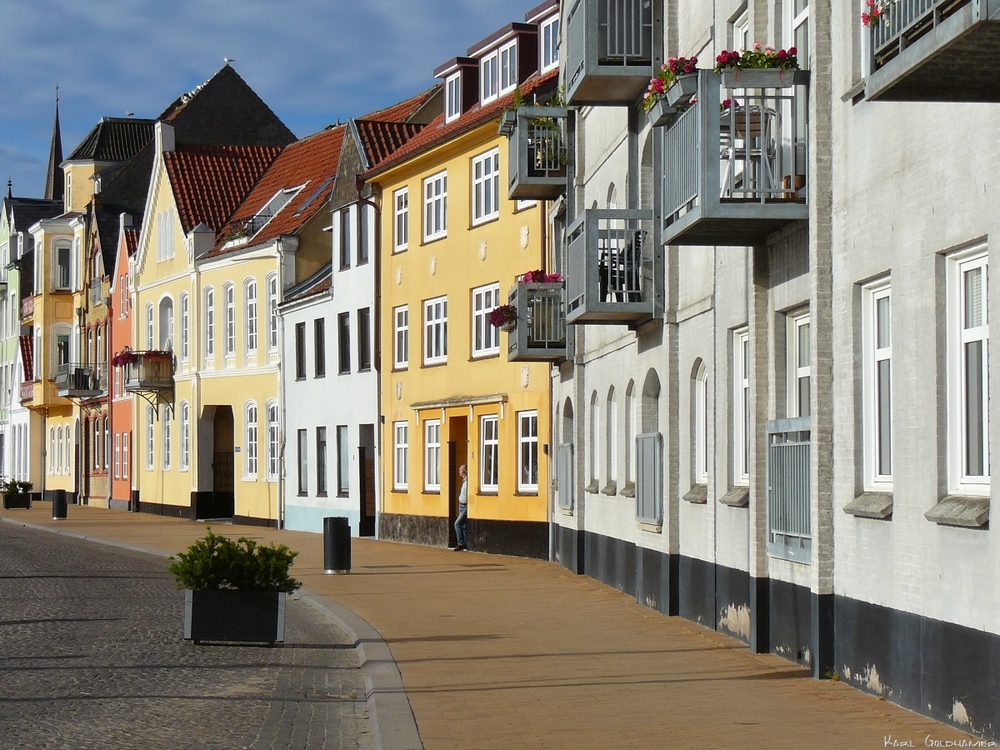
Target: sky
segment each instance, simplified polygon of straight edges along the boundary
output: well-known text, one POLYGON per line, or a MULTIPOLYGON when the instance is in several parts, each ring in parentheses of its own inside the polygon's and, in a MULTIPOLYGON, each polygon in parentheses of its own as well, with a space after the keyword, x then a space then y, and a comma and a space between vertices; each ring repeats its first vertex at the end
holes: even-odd
POLYGON ((235 70, 299 138, 319 131, 328 125, 395 104, 435 85, 433 70, 512 21, 518 21, 541 0, 367 0, 15 0, 0 0, 0 178, 5 196, 8 177, 17 197, 42 197, 58 87, 63 154, 66 158, 102 116, 156 117, 177 97, 209 79, 231 58, 235 70))

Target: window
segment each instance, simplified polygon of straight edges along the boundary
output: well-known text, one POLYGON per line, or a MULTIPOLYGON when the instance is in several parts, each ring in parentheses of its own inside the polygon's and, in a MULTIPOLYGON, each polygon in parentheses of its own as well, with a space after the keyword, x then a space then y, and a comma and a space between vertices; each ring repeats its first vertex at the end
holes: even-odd
POLYGON ((498 54, 494 52, 481 60, 480 69, 481 95, 480 94, 481 103, 484 104, 497 98, 498 94, 499 63, 498 54))
POLYGON ((446 96, 446 123, 456 119, 461 115, 462 107, 462 98, 461 73, 455 73, 447 78, 445 82, 446 96))
POLYGON ((257 287, 256 280, 250 279, 245 286, 245 321, 246 353, 251 354, 256 353, 258 344, 257 325, 258 321, 257 316, 258 311, 257 306, 257 287))
POLYGON ((692 484, 707 484, 708 476, 708 385, 707 368, 701 362, 696 371, 695 377, 692 383, 692 412, 693 416, 692 433, 693 472, 692 484))
POLYGON ((447 172, 441 172, 424 180, 423 184, 424 194, 424 220, 423 227, 424 241, 430 241, 446 236, 447 230, 447 172))
POLYGON ((538 492, 538 419, 536 411, 518 412, 518 492, 538 492))
POLYGON ((165 351, 173 349, 174 322, 174 313, 173 302, 170 297, 165 297, 160 300, 158 307, 159 331, 159 343, 157 348, 165 351))
POLYGON ((119 479, 121 475, 120 473, 121 461, 121 434, 116 433, 114 437, 114 460, 113 475, 115 479, 119 479))
POLYGON ((146 329, 146 349, 150 350, 154 349, 154 310, 152 302, 146 305, 146 315, 145 319, 146 329))
POLYGON ((365 206, 360 204, 358 205, 358 230, 357 253, 356 263, 360 266, 368 263, 369 257, 369 245, 371 234, 369 224, 369 216, 365 206))
POLYGON ((268 276, 267 280, 268 300, 268 348, 269 352, 276 352, 278 347, 278 304, 279 300, 278 295, 278 281, 277 276, 272 274, 268 276))
POLYGON ((472 356, 477 357, 499 354, 499 329, 490 323, 490 312, 500 305, 499 284, 493 284, 473 289, 472 356))
POLYGON ((214 295, 214 289, 210 287, 204 291, 205 317, 205 353, 206 359, 210 359, 214 357, 215 345, 215 318, 214 295))
POLYGON ((499 214, 499 149, 494 149, 489 152, 477 157, 472 160, 472 176, 473 180, 472 191, 472 216, 474 225, 497 218, 499 214))
POLYGON ((408 188, 403 188, 394 192, 394 229, 393 246, 394 252, 399 252, 405 250, 408 245, 408 188))
POLYGON ((55 440, 56 434, 54 428, 50 428, 49 439, 48 462, 49 460, 48 473, 50 474, 54 473, 57 466, 55 462, 56 455, 55 444, 56 446, 55 440))
POLYGON ((746 328, 733 333, 733 408, 732 412, 733 422, 732 428, 733 438, 733 480, 735 484, 748 485, 750 475, 750 440, 751 436, 750 417, 750 368, 749 333, 746 328))
POLYGON ((258 410, 256 404, 250 403, 245 406, 244 447, 244 474, 246 478, 256 478, 258 469, 258 410))
POLYGON ((308 494, 308 437, 306 429, 298 429, 297 434, 298 466, 297 485, 297 495, 304 496, 308 494))
POLYGON ((618 477, 618 406, 616 393, 613 387, 609 391, 607 402, 607 433, 606 437, 607 453, 606 463, 607 467, 607 481, 609 487, 614 486, 618 477))
POLYGON ((234 356, 235 352, 236 333, 235 324, 235 292, 233 284, 227 284, 224 288, 225 320, 225 348, 224 353, 227 358, 234 356))
POLYGON ((67 243, 59 243, 55 249, 56 262, 55 275, 55 288, 58 290, 67 290, 71 289, 71 270, 72 254, 71 245, 67 243))
POLYGON ((266 410, 267 418, 266 428, 267 432, 266 463, 266 477, 268 481, 277 481, 279 473, 279 454, 280 446, 279 423, 278 407, 276 402, 272 401, 267 404, 266 410))
POLYGON ((624 417, 625 423, 625 458, 626 484, 634 484, 636 477, 636 453, 635 438, 637 434, 635 386, 634 381, 630 381, 626 388, 624 417))
POLYGON ((165 404, 163 408, 162 419, 162 447, 163 469, 170 470, 172 466, 172 412, 170 406, 165 404))
POLYGON ((369 308, 358 309, 358 370, 362 372, 371 370, 371 335, 370 312, 369 308))
POLYGON ((408 422, 395 422, 394 427, 394 453, 393 476, 393 489, 398 490, 406 490, 408 486, 408 422))
POLYGON ((788 390, 788 417, 802 417, 810 415, 810 319, 808 315, 789 318, 789 338, 788 353, 789 357, 788 390))
POLYGON ((95 419, 92 425, 93 429, 92 444, 92 450, 93 470, 95 471, 100 468, 100 451, 99 447, 101 443, 100 420, 95 419))
POLYGON ((305 323, 301 322, 295 324, 295 358, 296 380, 304 380, 306 376, 305 323))
POLYGON ((394 308, 393 312, 394 326, 394 368, 399 369, 405 369, 408 365, 408 307, 406 305, 394 308))
POLYGON ((151 471, 154 467, 154 429, 155 413, 152 406, 148 406, 146 412, 146 469, 151 471))
POLYGON ((339 212, 339 251, 340 269, 345 270, 350 268, 351 254, 351 242, 352 236, 350 218, 350 209, 346 208, 339 212))
POLYGON ((66 425, 64 433, 64 446, 65 456, 64 473, 69 475, 73 470, 73 453, 71 447, 71 429, 69 425, 66 425))
POLYGON ((447 297, 442 297, 429 300, 424 302, 424 365, 443 363, 447 361, 447 297))
POLYGON ((318 378, 325 377, 325 318, 319 318, 314 320, 314 377, 318 378))
POLYGON ((105 471, 107 471, 109 467, 109 459, 111 444, 110 421, 109 416, 105 416, 103 422, 103 429, 102 460, 102 466, 105 471))
POLYGON ((188 470, 190 463, 190 407, 188 402, 184 401, 180 404, 179 420, 180 438, 180 445, 179 466, 180 470, 188 470))
MULTIPOLYGON (((327 466, 327 429, 324 425, 316 428, 316 451, 317 455, 316 466, 317 495, 324 496, 328 495, 327 466)), ((338 448, 339 446, 339 427, 338 429, 338 448)))
POLYGON ((599 486, 600 466, 600 421, 598 396, 595 390, 591 396, 590 427, 590 489, 587 491, 596 491, 599 486))
POLYGON ((484 492, 497 492, 499 469, 498 459, 499 445, 499 424, 497 415, 481 416, 480 423, 480 490, 484 492))
POLYGON ((337 473, 338 495, 342 497, 348 496, 349 488, 350 448, 348 426, 341 425, 337 427, 337 448, 338 460, 337 473))
POLYGON ((129 477, 130 457, 130 453, 129 449, 130 443, 130 433, 123 433, 122 438, 122 476, 125 480, 129 477))
POLYGON ((864 432, 866 479, 866 484, 872 488, 892 482, 892 468, 891 347, 891 303, 890 288, 887 282, 883 281, 866 287, 862 291, 863 302, 862 321, 863 343, 864 432))
POLYGON ((428 491, 440 491, 440 473, 441 429, 440 420, 429 420, 425 422, 424 433, 424 489, 428 491))
POLYGON ((189 299, 188 294, 184 293, 180 295, 180 323, 181 327, 180 334, 180 357, 182 361, 187 362, 189 355, 189 299))
POLYGON ((156 218, 157 244, 157 261, 167 260, 174 257, 174 239, 173 234, 174 226, 172 210, 168 209, 157 213, 156 218))
POLYGON ((989 380, 988 349, 988 263, 985 251, 953 258, 949 264, 949 435, 951 466, 949 481, 951 489, 978 494, 988 494, 990 490, 988 394, 989 380))
POLYGON ((558 16, 542 23, 540 27, 541 43, 541 71, 544 72, 558 66, 559 60, 558 38, 559 22, 558 16))
POLYGON ((510 43, 499 50, 499 71, 500 87, 499 94, 504 94, 514 89, 518 82, 517 78, 518 74, 517 67, 517 46, 516 41, 510 43))
POLYGON ((339 358, 339 374, 345 374, 350 373, 351 369, 350 346, 350 326, 349 313, 342 313, 338 315, 338 336, 339 358))

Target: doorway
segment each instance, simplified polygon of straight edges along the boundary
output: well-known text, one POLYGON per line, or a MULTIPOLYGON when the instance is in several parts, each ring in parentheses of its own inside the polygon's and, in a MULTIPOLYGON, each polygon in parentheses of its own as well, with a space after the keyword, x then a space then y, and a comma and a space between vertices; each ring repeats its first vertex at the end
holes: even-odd
POLYGON ((448 547, 454 547, 457 543, 454 527, 454 523, 458 515, 458 498, 461 484, 458 475, 458 466, 467 465, 468 455, 468 419, 464 416, 459 417, 450 417, 448 421, 448 463, 447 467, 448 487, 448 547))
POLYGON ((216 518, 233 518, 235 511, 234 478, 234 420, 232 407, 228 405, 220 405, 215 407, 213 423, 212 499, 205 517, 216 518))
POLYGON ((375 436, 373 424, 362 424, 359 428, 359 481, 360 485, 359 500, 359 536, 375 536, 375 529, 376 500, 375 493, 375 436))

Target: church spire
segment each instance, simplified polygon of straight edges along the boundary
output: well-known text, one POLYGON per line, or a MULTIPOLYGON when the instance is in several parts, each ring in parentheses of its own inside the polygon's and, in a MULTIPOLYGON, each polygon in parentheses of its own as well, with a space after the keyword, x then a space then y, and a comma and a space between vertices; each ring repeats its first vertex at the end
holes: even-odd
POLYGON ((63 159, 59 118, 59 109, 58 86, 56 86, 55 114, 46 180, 44 198, 48 200, 64 200, 64 177, 60 165, 63 159))

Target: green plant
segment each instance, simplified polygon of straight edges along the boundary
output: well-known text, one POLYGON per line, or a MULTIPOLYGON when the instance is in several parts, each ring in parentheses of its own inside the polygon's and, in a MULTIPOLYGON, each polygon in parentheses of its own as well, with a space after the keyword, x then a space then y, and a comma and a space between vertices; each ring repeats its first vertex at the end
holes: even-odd
POLYGON ((213 533, 209 526, 205 537, 192 544, 187 551, 169 559, 177 560, 169 567, 169 572, 175 575, 178 589, 206 590, 227 589, 250 591, 268 591, 289 593, 300 587, 301 583, 289 575, 290 566, 298 553, 283 545, 261 545, 245 537, 234 540, 213 533))
POLYGON ((666 92, 679 76, 696 73, 697 57, 686 58, 682 57, 678 58, 670 57, 651 80, 643 99, 643 109, 648 112, 658 100, 664 97, 666 92))
POLYGON ((33 487, 32 482, 10 479, 0 484, 0 491, 4 494, 27 494, 33 487))

